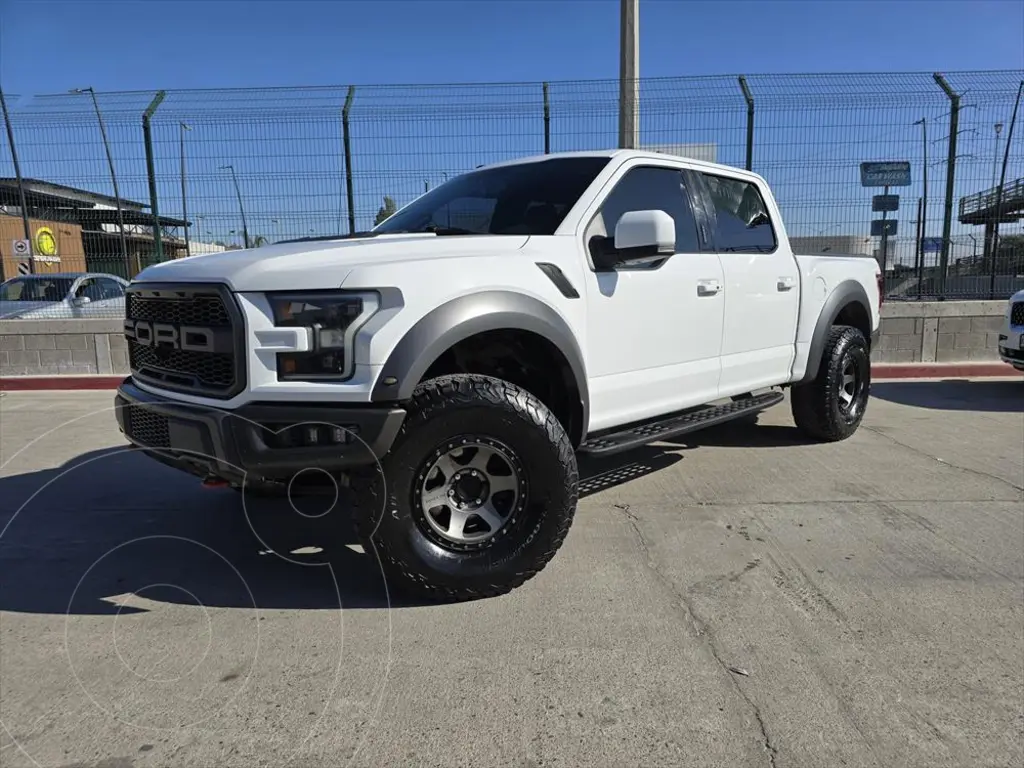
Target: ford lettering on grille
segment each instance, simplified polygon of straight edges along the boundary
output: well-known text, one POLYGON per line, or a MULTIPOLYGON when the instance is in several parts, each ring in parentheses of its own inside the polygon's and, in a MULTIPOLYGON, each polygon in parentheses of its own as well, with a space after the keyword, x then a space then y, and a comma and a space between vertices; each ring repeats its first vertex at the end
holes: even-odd
POLYGON ((234 298, 226 286, 212 284, 174 285, 146 283, 130 286, 126 294, 126 316, 124 327, 132 375, 140 380, 161 388, 219 398, 231 397, 244 387, 245 373, 241 334, 243 321, 234 298))

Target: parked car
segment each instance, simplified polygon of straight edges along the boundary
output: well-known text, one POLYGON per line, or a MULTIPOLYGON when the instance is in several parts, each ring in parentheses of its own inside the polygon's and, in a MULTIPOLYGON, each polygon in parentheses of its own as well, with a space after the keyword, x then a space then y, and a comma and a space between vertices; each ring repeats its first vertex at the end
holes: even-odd
POLYGON ((871 346, 879 329, 882 278, 876 260, 863 256, 794 254, 772 192, 762 176, 736 168, 650 152, 616 150, 547 155, 478 168, 424 194, 367 233, 168 261, 145 269, 130 285, 125 326, 131 373, 116 393, 116 417, 127 439, 158 461, 240 491, 276 485, 282 491, 312 475, 348 483, 356 503, 355 524, 367 550, 374 547, 394 585, 443 599, 468 599, 505 593, 538 573, 560 548, 574 518, 579 490, 577 455, 608 456, 734 419, 744 419, 781 402, 788 387, 796 427, 818 442, 842 441, 857 431, 869 402, 871 346))
POLYGON ((111 274, 86 272, 82 273, 47 273, 15 277, 0 284, 0 319, 37 319, 93 317, 123 317, 125 312, 125 290, 129 283, 122 278, 111 274))
POLYGON ((1020 371, 1024 371, 1024 289, 1014 294, 1007 303, 1004 326, 998 337, 998 350, 1001 359, 1020 371))

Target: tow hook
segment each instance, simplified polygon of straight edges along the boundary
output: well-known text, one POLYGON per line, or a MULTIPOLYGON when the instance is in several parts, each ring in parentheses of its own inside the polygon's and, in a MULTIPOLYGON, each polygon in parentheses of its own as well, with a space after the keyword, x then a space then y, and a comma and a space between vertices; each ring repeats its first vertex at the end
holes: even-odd
POLYGON ((206 476, 201 482, 202 488, 219 488, 226 487, 230 485, 228 481, 216 476, 206 476))

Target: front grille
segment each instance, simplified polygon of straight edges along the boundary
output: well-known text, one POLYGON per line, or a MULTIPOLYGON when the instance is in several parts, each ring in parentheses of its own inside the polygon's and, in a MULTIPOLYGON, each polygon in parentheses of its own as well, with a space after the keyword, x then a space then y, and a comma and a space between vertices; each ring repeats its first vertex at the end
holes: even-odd
POLYGON ((1018 326, 1024 326, 1024 302, 1015 302, 1011 308, 1011 325, 1018 326))
POLYGON ((142 284, 129 288, 126 297, 126 333, 130 368, 134 377, 164 389, 224 399, 235 395, 245 387, 244 351, 242 339, 243 321, 234 298, 225 286, 214 284, 188 285, 142 284))
POLYGON ((168 420, 165 416, 137 405, 125 406, 125 413, 126 433, 133 441, 147 447, 158 448, 166 448, 170 447, 168 420))

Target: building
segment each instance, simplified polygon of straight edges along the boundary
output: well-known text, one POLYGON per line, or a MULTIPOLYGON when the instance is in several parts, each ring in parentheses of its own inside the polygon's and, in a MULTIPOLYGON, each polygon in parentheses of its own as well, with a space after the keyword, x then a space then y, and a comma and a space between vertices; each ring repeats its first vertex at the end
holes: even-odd
MULTIPOLYGON (((29 222, 31 251, 36 272, 100 271, 130 277, 151 263, 185 255, 184 238, 173 232, 187 225, 186 221, 164 216, 159 217, 160 255, 154 231, 154 218, 145 204, 123 198, 120 202, 127 254, 122 253, 116 198, 106 195, 42 180, 26 178, 22 180, 29 222)), ((5 279, 28 269, 29 257, 23 250, 24 230, 17 179, 0 177, 0 261, 5 279)))

